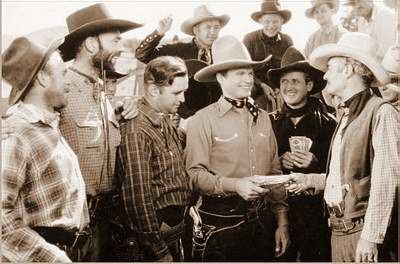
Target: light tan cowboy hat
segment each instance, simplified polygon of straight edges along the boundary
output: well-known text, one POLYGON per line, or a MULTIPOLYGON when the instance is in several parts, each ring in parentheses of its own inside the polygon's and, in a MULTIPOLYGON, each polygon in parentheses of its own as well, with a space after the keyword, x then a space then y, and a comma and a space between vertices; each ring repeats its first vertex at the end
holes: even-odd
POLYGON ((200 82, 209 82, 216 81, 215 77, 216 73, 226 70, 232 69, 252 66, 256 66, 262 64, 271 59, 272 55, 268 56, 268 57, 261 61, 252 61, 249 53, 246 47, 237 39, 233 36, 228 35, 223 37, 216 39, 213 44, 211 49, 213 60, 213 64, 203 68, 195 74, 194 79, 200 82))
POLYGON ((290 19, 291 17, 291 13, 290 11, 285 9, 281 9, 279 2, 276 0, 265 0, 261 5, 261 10, 253 13, 252 12, 251 17, 255 22, 259 23, 259 18, 264 15, 267 14, 276 14, 280 15, 283 19, 283 24, 287 23, 290 19))
POLYGON ((322 90, 326 86, 326 82, 323 78, 324 73, 321 71, 311 66, 300 51, 299 51, 294 47, 292 46, 287 49, 282 58, 280 68, 270 69, 267 73, 268 79, 276 88, 280 88, 280 79, 283 74, 290 72, 297 71, 307 73, 312 79, 314 84, 310 94, 314 94, 322 90))
POLYGON ((96 4, 86 7, 75 12, 68 16, 66 20, 69 32, 69 34, 65 36, 65 42, 59 48, 64 61, 72 60, 76 54, 78 46, 86 37, 93 35, 115 30, 119 30, 121 33, 143 26, 142 24, 137 23, 126 20, 116 19, 112 19, 104 4, 100 3, 101 4, 96 4))
POLYGON ((338 11, 339 7, 339 1, 337 0, 312 0, 311 3, 312 6, 310 8, 306 9, 305 13, 306 17, 311 18, 313 18, 313 13, 316 8, 324 4, 328 4, 333 10, 333 13, 335 13, 338 11))
POLYGON ((226 14, 218 16, 214 15, 213 13, 209 11, 206 5, 200 5, 194 9, 193 17, 184 21, 181 26, 181 31, 186 34, 190 35, 194 35, 193 28, 196 25, 202 22, 212 20, 219 20, 221 25, 221 27, 223 27, 229 22, 230 18, 230 16, 226 14))
POLYGON ((389 82, 389 78, 377 57, 376 56, 377 45, 376 41, 366 34, 358 32, 346 32, 340 39, 336 45, 332 43, 323 45, 317 48, 310 54, 309 61, 312 66, 322 71, 327 72, 327 63, 331 57, 350 57, 362 63, 370 69, 374 75, 378 85, 383 85, 389 82))
POLYGON ((59 38, 51 42, 51 43, 48 47, 44 47, 35 43, 27 37, 19 37, 14 40, 2 55, 2 76, 6 82, 10 84, 12 88, 9 98, 9 105, 12 105, 16 103, 27 93, 39 71, 43 68, 51 56, 63 42, 64 38, 59 38))

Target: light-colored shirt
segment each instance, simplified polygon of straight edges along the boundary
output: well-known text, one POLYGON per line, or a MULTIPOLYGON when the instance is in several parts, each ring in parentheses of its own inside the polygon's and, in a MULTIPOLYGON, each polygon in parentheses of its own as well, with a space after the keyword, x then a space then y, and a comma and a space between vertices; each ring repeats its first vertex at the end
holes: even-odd
MULTIPOLYGON (((371 186, 369 200, 364 222, 364 226, 361 234, 361 238, 374 243, 383 243, 389 223, 399 181, 400 173, 400 113, 388 104, 384 104, 377 110, 376 121, 372 131, 372 144, 374 151, 374 155, 371 174, 371 186)), ((340 183, 340 173, 333 173, 339 169, 339 157, 335 152, 340 153, 340 141, 336 136, 332 144, 332 152, 330 172, 328 175, 326 182, 325 198, 327 202, 335 202, 338 196, 343 192, 340 183)), ((340 126, 347 121, 342 119, 340 126)))
POLYGON ((58 127, 58 116, 52 113, 46 112, 33 106, 21 102, 11 107, 7 112, 8 117, 4 123, 12 125, 10 132, 2 141, 1 213, 2 217, 2 256, 10 262, 51 262, 62 259, 66 259, 65 253, 57 247, 49 243, 31 228, 36 226, 59 227, 69 230, 82 229, 89 223, 88 211, 86 201, 85 185, 79 167, 78 159, 59 132, 58 127))
POLYGON ((340 29, 337 25, 333 25, 330 27, 325 29, 321 28, 320 28, 311 35, 308 37, 304 51, 304 54, 307 59, 311 53, 313 50, 322 45, 330 43, 336 43, 340 38, 344 32, 344 31, 340 29))
MULTIPOLYGON (((186 161, 186 167, 194 187, 204 194, 211 195, 223 194, 221 177, 240 178, 256 175, 265 175, 282 174, 278 156, 277 145, 268 114, 264 111, 260 110, 257 122, 253 124, 253 117, 246 108, 238 108, 234 107, 222 97, 217 102, 197 112, 188 123, 187 132, 186 161)), ((279 206, 280 209, 286 209, 279 206)))

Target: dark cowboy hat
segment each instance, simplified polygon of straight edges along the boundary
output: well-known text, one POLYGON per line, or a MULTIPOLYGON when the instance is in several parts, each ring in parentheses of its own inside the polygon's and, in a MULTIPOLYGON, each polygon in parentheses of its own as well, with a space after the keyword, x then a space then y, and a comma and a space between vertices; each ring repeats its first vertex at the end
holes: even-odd
POLYGON ((285 9, 283 11, 280 6, 280 5, 277 0, 265 0, 261 5, 261 10, 253 13, 252 12, 251 17, 255 22, 259 23, 259 18, 264 15, 267 14, 277 14, 279 15, 283 18, 284 22, 282 23, 286 23, 290 20, 291 16, 291 12, 290 11, 285 9))
POLYGON ((285 73, 296 71, 307 73, 312 79, 314 84, 310 94, 316 93, 322 90, 326 86, 326 82, 323 78, 324 73, 321 71, 313 67, 306 61, 304 56, 295 48, 291 45, 286 51, 282 58, 281 67, 274 69, 270 69, 267 74, 269 80, 276 88, 280 88, 280 80, 281 76, 285 73))
POLYGON ((9 98, 9 104, 12 105, 18 102, 29 90, 38 73, 45 65, 51 56, 57 49, 63 41, 63 38, 59 38, 51 42, 47 48, 40 45, 36 44, 26 37, 19 37, 12 42, 2 55, 2 77, 11 85, 12 89, 9 98))
POLYGON ((181 26, 181 31, 189 35, 194 35, 193 28, 196 25, 200 23, 205 21, 214 20, 214 19, 220 21, 221 27, 221 28, 225 26, 229 21, 230 20, 230 16, 226 14, 220 15, 219 16, 215 15, 210 11, 208 9, 206 5, 201 5, 194 9, 193 17, 190 18, 184 21, 181 26))
POLYGON ((75 12, 68 16, 66 20, 69 32, 69 34, 65 36, 65 42, 59 48, 64 61, 72 60, 76 54, 78 46, 86 37, 115 30, 119 30, 121 33, 143 26, 142 24, 137 23, 126 20, 116 19, 112 19, 104 4, 100 3, 86 7, 75 12))

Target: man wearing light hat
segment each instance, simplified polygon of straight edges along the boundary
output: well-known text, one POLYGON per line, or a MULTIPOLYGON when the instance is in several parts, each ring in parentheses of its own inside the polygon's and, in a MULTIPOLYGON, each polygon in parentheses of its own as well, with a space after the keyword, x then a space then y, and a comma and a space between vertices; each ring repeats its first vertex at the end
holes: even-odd
POLYGON ((391 103, 400 111, 400 45, 395 45, 390 47, 383 58, 382 65, 389 75, 391 81, 389 84, 379 87, 379 90, 381 94, 383 99, 391 103))
POLYGON ((326 44, 316 49, 310 56, 310 64, 316 68, 326 72, 324 77, 327 81, 326 92, 339 97, 343 104, 344 109, 331 144, 330 156, 328 162, 324 197, 330 213, 330 224, 332 232, 332 261, 336 262, 351 261, 360 261, 365 262, 378 260, 378 244, 382 244, 386 235, 395 198, 396 189, 400 172, 400 116, 394 107, 372 94, 370 89, 372 81, 381 86, 389 81, 388 76, 375 55, 377 44, 371 37, 362 33, 345 33, 337 44, 326 44))
POLYGON ((291 19, 291 12, 286 9, 282 9, 278 1, 274 0, 264 0, 261 5, 261 10, 253 13, 251 17, 255 22, 261 24, 263 28, 249 33, 244 37, 243 42, 247 48, 253 60, 263 60, 272 54, 272 58, 263 64, 261 64, 255 68, 255 89, 252 93, 252 97, 256 100, 258 105, 268 112, 273 112, 280 108, 280 100, 279 96, 275 95, 274 89, 279 87, 273 87, 273 84, 268 80, 267 73, 268 69, 279 68, 280 66, 282 57, 288 47, 292 46, 293 42, 290 36, 281 32, 282 25, 286 24, 291 19))
POLYGON ((254 105, 250 95, 254 80, 252 68, 266 62, 270 57, 260 61, 252 61, 246 47, 233 36, 225 36, 216 40, 212 46, 213 64, 202 69, 196 73, 195 79, 201 82, 218 81, 222 89, 223 95, 217 102, 197 112, 189 122, 187 128, 186 167, 194 187, 202 195, 201 204, 198 210, 203 227, 212 226, 216 227, 198 238, 203 238, 202 244, 194 244, 194 250, 202 245, 200 261, 267 261, 273 259, 275 242, 275 254, 280 255, 284 253, 288 244, 288 230, 287 207, 283 185, 279 185, 274 188, 261 187, 255 175, 264 175, 281 174, 275 138, 268 114, 254 105), (274 223, 271 211, 275 216, 277 228, 274 233, 274 223))
POLYGON ((9 47, 2 55, 2 76, 12 87, 9 102, 11 106, 8 110, 3 125, 10 127, 6 136, 2 138, 1 202, 2 222, 2 260, 16 263, 29 262, 64 262, 79 261, 75 256, 89 237, 84 228, 89 224, 89 218, 86 200, 85 185, 81 174, 77 157, 58 130, 59 112, 67 103, 68 83, 65 78, 66 69, 56 49, 62 43, 62 39, 55 40, 46 48, 36 44, 26 37, 19 37, 13 41, 9 47))
MULTIPOLYGON (((119 188, 114 170, 116 150, 121 141, 115 112, 111 104, 112 96, 106 86, 107 80, 121 77, 124 73, 118 71, 117 63, 123 50, 122 44, 121 33, 143 26, 134 22, 112 18, 103 4, 96 4, 81 9, 68 16, 66 20, 69 32, 65 37, 65 42, 59 47, 64 61, 73 60, 66 77, 70 82, 69 104, 61 114, 60 130, 74 151, 78 156, 87 191, 93 238, 85 261, 116 261, 111 243, 116 234, 125 235, 125 231, 120 229, 118 222, 118 196, 119 188)), ((117 102, 116 105, 122 108, 122 117, 128 120, 135 115, 133 100, 126 99, 122 102, 117 102)))
POLYGON ((339 0, 312 0, 311 3, 312 6, 305 11, 306 17, 313 19, 320 25, 320 28, 308 37, 304 51, 305 57, 308 58, 312 51, 319 46, 330 43, 336 43, 344 32, 340 30, 338 26, 333 24, 332 17, 338 11, 339 7, 339 0))
MULTIPOLYGON (((167 17, 160 20, 158 28, 144 39, 139 45, 136 51, 136 58, 142 62, 147 63, 151 60, 159 56, 165 55, 172 56, 177 56, 185 60, 199 60, 208 64, 212 63, 211 45, 218 37, 220 30, 229 22, 230 18, 227 14, 219 15, 215 15, 208 9, 206 5, 200 5, 194 9, 193 16, 185 21, 181 24, 181 32, 194 37, 188 42, 180 42, 169 44, 159 45, 161 40, 170 29, 172 25, 172 17, 167 17)), ((181 106, 178 112, 181 117, 186 118, 192 115, 197 111, 206 106, 218 100, 221 94, 220 90, 217 85, 203 84, 200 85, 192 80, 190 80, 189 90, 185 93, 185 101, 181 106)))

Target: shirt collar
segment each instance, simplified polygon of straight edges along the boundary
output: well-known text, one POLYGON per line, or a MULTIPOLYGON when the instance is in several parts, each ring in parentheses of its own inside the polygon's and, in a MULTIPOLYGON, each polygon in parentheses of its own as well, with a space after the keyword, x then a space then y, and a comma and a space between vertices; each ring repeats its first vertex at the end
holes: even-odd
POLYGON ((35 105, 23 103, 24 102, 20 101, 18 103, 10 107, 7 111, 7 115, 16 115, 22 118, 30 123, 38 123, 40 122, 49 126, 57 130, 59 122, 60 115, 57 111, 53 113, 43 109, 39 108, 35 105))
POLYGON ((233 108, 233 105, 226 100, 225 101, 224 96, 221 96, 219 100, 217 102, 218 109, 219 113, 219 117, 221 117, 227 113, 227 112, 233 108))
POLYGON ((100 83, 98 84, 103 85, 103 80, 97 77, 94 77, 85 73, 84 73, 81 71, 73 67, 69 67, 69 71, 70 70, 75 73, 86 79, 87 79, 93 84, 100 83))
POLYGON ((274 42, 274 43, 282 40, 281 34, 279 31, 275 36, 271 37, 268 37, 264 32, 262 28, 261 31, 262 38, 264 41, 273 42, 274 42))
POLYGON ((153 125, 157 127, 161 126, 161 123, 162 119, 166 114, 157 111, 153 108, 152 108, 148 101, 144 98, 143 98, 139 100, 139 111, 143 113, 149 120, 153 125))

